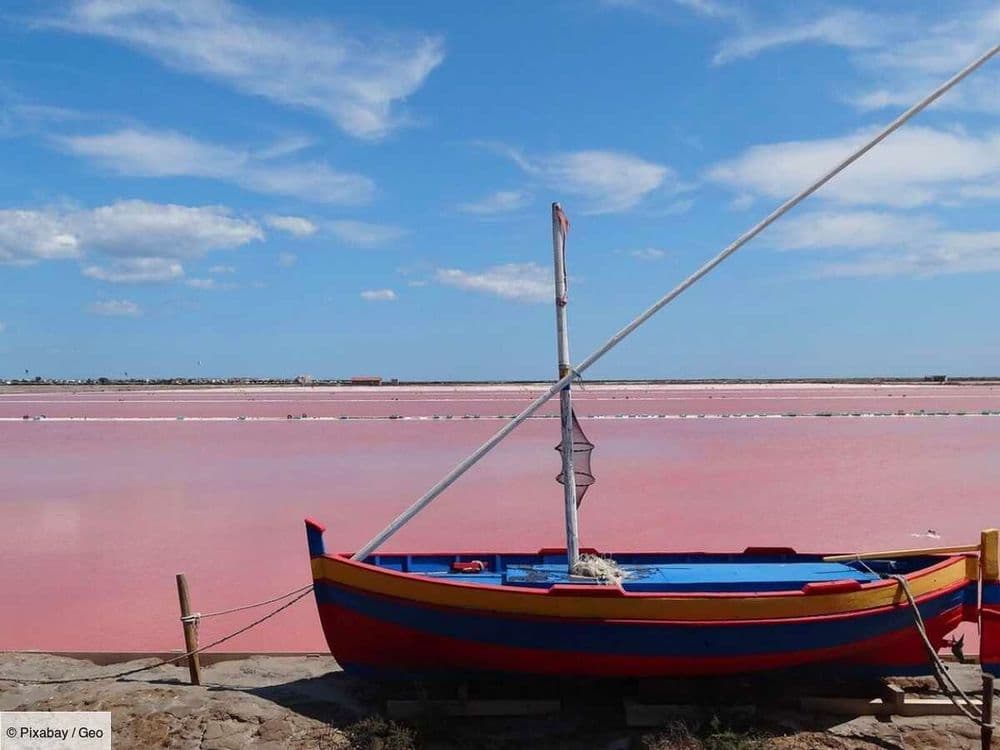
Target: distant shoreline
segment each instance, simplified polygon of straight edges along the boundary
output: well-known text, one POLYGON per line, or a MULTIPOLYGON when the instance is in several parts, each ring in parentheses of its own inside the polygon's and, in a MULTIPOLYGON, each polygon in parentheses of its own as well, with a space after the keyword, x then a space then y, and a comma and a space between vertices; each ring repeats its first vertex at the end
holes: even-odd
MULTIPOLYGON (((205 390, 219 391, 285 389, 294 390, 419 390, 451 390, 534 391, 550 385, 551 381, 512 380, 482 381, 445 381, 439 380, 417 381, 387 380, 377 382, 373 379, 357 380, 291 379, 215 378, 126 379, 101 379, 57 380, 53 379, 25 380, 8 379, 0 380, 0 394, 22 393, 67 392, 205 390)), ((925 386, 1000 385, 1000 376, 958 376, 932 375, 913 377, 796 378, 640 379, 591 380, 584 378, 582 382, 584 388, 640 389, 659 388, 686 389, 795 387, 800 388, 878 386, 925 386)))

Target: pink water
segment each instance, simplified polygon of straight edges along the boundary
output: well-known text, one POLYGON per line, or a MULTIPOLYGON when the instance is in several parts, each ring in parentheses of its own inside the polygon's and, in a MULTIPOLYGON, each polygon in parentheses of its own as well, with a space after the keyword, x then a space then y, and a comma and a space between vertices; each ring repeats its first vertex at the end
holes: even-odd
MULTIPOLYGON (((365 541, 501 425, 493 416, 514 413, 531 397, 528 391, 386 390, 0 394, 0 505, 4 518, 0 560, 0 648, 76 651, 157 651, 180 647, 173 574, 187 572, 196 610, 209 611, 265 598, 310 582, 302 519, 311 515, 327 524, 327 546, 348 551, 365 541), (479 415, 479 419, 388 419, 389 415, 426 416, 479 415), (288 413, 327 418, 286 420, 288 413)), ((842 551, 974 542, 981 528, 1000 524, 1000 417, 978 414, 1000 408, 1000 388, 939 386, 933 387, 608 390, 592 386, 577 396, 578 412, 594 443, 595 484, 581 511, 582 542, 602 550, 739 550, 750 545, 791 545, 801 550, 842 551), (740 418, 676 419, 669 415, 892 412, 949 411, 955 416, 740 418), (664 415, 657 418, 616 418, 621 414, 664 415)), ((557 422, 532 419, 387 545, 386 550, 530 550, 562 543, 561 495, 558 485, 557 422)), ((233 651, 325 650, 314 606, 307 600, 226 646, 233 651)), ((238 615, 202 622, 202 642, 251 619, 238 615)))

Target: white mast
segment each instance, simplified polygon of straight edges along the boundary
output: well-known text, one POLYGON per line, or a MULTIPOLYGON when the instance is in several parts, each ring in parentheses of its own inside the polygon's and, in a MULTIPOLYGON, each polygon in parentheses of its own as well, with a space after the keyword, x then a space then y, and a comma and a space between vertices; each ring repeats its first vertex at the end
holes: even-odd
POLYGON ((641 325, 793 208, 814 193, 940 97, 1000 52, 1000 44, 996 44, 886 126, 880 132, 858 148, 812 183, 784 202, 767 216, 736 239, 617 333, 539 396, 523 410, 394 519, 380 532, 351 557, 356 560, 362 560, 371 554, 512 432, 571 382, 575 375, 583 373, 641 325))
MULTIPOLYGON (((573 572, 579 558, 578 523, 575 476, 571 392, 571 383, 567 382, 560 392, 560 407, 562 442, 561 450, 566 532, 566 546, 569 574, 573 572)), ((558 374, 560 381, 571 373, 567 320, 567 277, 565 263, 565 249, 568 224, 559 203, 552 203, 552 222, 558 362, 558 374)))

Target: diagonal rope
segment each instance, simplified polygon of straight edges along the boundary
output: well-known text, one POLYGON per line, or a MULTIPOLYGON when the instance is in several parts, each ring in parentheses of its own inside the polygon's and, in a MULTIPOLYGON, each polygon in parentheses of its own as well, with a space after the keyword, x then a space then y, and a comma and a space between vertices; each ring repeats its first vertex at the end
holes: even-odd
POLYGON ((362 560, 372 553, 519 426, 547 402, 659 311, 793 208, 814 193, 902 126, 987 62, 1000 51, 1000 44, 996 44, 899 116, 877 134, 818 179, 782 204, 757 224, 748 230, 622 329, 563 377, 557 381, 469 456, 457 465, 422 496, 391 521, 387 526, 352 556, 353 560, 362 560))
MULTIPOLYGON (((897 581, 911 608, 916 629, 921 638, 929 656, 934 676, 941 690, 958 709, 961 713, 981 727, 993 728, 993 724, 985 722, 982 717, 982 710, 974 704, 972 700, 960 687, 956 682, 941 659, 930 640, 923 620, 914 597, 905 576, 896 574, 891 574, 886 577, 897 581)), ((983 700, 992 700, 992 696, 984 696, 983 700)))

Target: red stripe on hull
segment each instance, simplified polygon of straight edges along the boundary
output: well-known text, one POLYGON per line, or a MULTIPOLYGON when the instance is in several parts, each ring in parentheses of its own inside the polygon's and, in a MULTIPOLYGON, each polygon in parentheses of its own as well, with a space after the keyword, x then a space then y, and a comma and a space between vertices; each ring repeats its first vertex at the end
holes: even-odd
MULTIPOLYGON (((319 612, 325 635, 334 657, 342 664, 390 673, 468 671, 491 671, 568 676, 621 677, 672 677, 737 674, 791 668, 823 663, 836 667, 872 668, 889 675, 893 669, 912 671, 928 663, 926 651, 915 629, 909 628, 865 641, 826 649, 732 657, 672 657, 552 651, 478 642, 432 634, 374 618, 332 604, 319 604, 319 612)), ((925 622, 931 641, 938 644, 962 619, 962 606, 956 606, 925 622)))
POLYGON ((1000 607, 988 607, 981 610, 981 626, 980 659, 983 670, 987 672, 1000 673, 1000 607))

